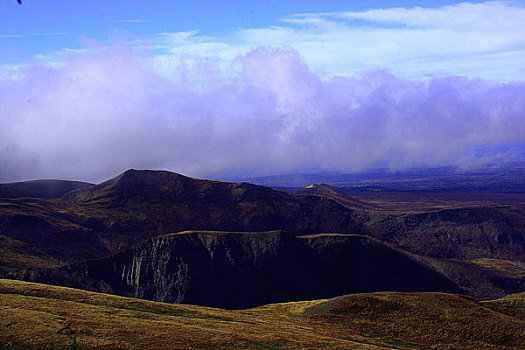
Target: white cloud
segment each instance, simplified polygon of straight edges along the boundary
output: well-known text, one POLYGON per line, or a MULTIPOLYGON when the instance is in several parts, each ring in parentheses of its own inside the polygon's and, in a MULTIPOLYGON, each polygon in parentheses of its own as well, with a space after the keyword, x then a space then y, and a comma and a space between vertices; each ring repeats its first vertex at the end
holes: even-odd
MULTIPOLYGON (((525 13, 525 8, 513 6, 510 1, 491 1, 482 3, 461 3, 436 9, 418 7, 406 8, 375 9, 362 12, 346 12, 325 14, 326 17, 333 17, 345 19, 359 19, 373 22, 399 24, 415 27, 434 28, 451 28, 463 30, 486 28, 493 30, 499 30, 503 28, 514 29, 523 25, 523 20, 525 13)), ((305 18, 316 17, 316 15, 305 14, 295 16, 305 18)))
POLYGON ((119 19, 117 20, 113 20, 109 22, 118 23, 148 23, 148 21, 147 20, 139 19, 119 19))
POLYGON ((167 80, 156 73, 158 61, 143 52, 123 47, 70 53, 61 57, 61 61, 52 65, 35 63, 0 71, 0 165, 0 181, 13 181, 31 178, 72 178, 91 181, 103 180, 128 168, 166 169, 202 177, 225 173, 264 174, 309 171, 356 170, 379 163, 393 167, 457 165, 467 167, 489 162, 523 159, 525 140, 525 83, 500 83, 455 77, 430 78, 426 81, 399 78, 385 70, 370 71, 351 77, 327 77, 314 73, 296 51, 258 48, 236 58, 231 64, 236 69, 226 78, 223 74, 223 67, 214 60, 198 59, 181 60, 176 79, 167 80), (482 153, 475 151, 484 146, 482 153))
POLYGON ((29 33, 29 35, 34 36, 56 36, 67 35, 67 33, 65 32, 32 32, 34 33, 29 33))
POLYGON ((202 177, 228 172, 244 172, 252 175, 282 172, 329 170, 354 170, 380 163, 394 167, 456 165, 467 167, 490 161, 523 159, 525 150, 525 69, 525 26, 515 19, 523 14, 523 8, 508 2, 491 2, 480 4, 461 4, 431 10, 420 8, 379 10, 355 13, 303 14, 286 17, 279 26, 239 30, 226 37, 208 37, 197 31, 157 34, 150 45, 111 43, 79 50, 68 50, 41 58, 43 62, 0 67, 0 182, 39 177, 65 177, 94 181, 101 180, 130 167, 167 169, 202 177), (494 23, 486 19, 493 10, 494 23))
MULTIPOLYGON (((525 8, 509 2, 496 1, 481 3, 464 3, 433 9, 419 7, 380 9, 361 12, 298 14, 282 18, 282 25, 263 28, 241 29, 225 37, 205 37, 196 32, 173 33, 158 41, 158 48, 176 57, 205 57, 227 61, 256 47, 263 46, 291 48, 299 52, 314 70, 332 75, 351 75, 361 70, 387 68, 404 77, 421 78, 429 74, 440 75, 459 75, 509 81, 516 80, 525 80, 525 73, 522 69, 525 56, 525 8)), ((169 60, 168 56, 163 56, 163 60, 169 60)))

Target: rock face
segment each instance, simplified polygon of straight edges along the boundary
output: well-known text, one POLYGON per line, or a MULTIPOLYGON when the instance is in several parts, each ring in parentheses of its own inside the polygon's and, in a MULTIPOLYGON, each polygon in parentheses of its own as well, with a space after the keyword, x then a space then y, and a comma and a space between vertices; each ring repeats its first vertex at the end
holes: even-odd
POLYGON ((83 287, 97 290, 104 286, 114 293, 157 301, 194 304, 226 308, 246 308, 276 302, 306 300, 329 297, 351 293, 386 290, 401 291, 427 291, 460 292, 454 283, 404 253, 388 247, 376 240, 364 236, 329 234, 297 237, 281 231, 254 233, 189 232, 153 238, 137 245, 131 249, 104 259, 75 264, 62 268, 69 276, 74 276, 85 283, 83 287))

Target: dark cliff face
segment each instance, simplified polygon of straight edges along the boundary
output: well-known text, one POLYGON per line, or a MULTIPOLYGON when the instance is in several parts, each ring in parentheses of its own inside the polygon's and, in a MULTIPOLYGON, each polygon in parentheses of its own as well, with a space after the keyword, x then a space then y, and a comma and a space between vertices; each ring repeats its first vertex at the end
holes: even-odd
POLYGON ((158 301, 194 304, 226 308, 245 308, 275 302, 294 301, 330 297, 350 293, 386 290, 403 291, 430 291, 459 292, 458 288, 449 280, 403 253, 388 247, 373 239, 364 236, 324 235, 299 237, 279 231, 276 232, 246 233, 195 232, 156 237, 137 245, 133 248, 105 259, 70 265, 61 269, 71 276, 76 275, 91 289, 109 288, 113 293, 158 301))

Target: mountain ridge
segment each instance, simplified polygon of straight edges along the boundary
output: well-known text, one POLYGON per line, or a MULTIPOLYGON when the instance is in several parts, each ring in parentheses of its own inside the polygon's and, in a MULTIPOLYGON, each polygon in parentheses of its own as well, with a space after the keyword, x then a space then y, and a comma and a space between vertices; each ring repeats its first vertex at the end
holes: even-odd
POLYGON ((85 182, 68 180, 46 179, 39 180, 34 180, 19 182, 0 184, 0 198, 18 198, 22 197, 37 198, 59 198, 69 192, 88 187, 94 186, 93 184, 85 182))
MULTIPOLYGON (((167 234, 185 231, 280 232, 280 242, 294 251, 303 259, 313 254, 313 260, 319 259, 318 252, 323 249, 326 256, 338 256, 337 244, 318 245, 315 249, 303 242, 354 240, 354 247, 361 246, 365 255, 382 251, 386 257, 402 251, 402 255, 453 282, 463 291, 480 299, 494 297, 523 288, 525 281, 520 273, 513 275, 497 270, 502 264, 522 261, 525 254, 525 205, 511 205, 444 209, 420 212, 389 212, 336 202, 347 196, 320 185, 321 193, 295 195, 248 183, 233 183, 191 178, 171 172, 131 169, 98 185, 67 193, 61 199, 23 198, 0 199, 0 240, 6 244, 0 247, 0 274, 25 279, 42 278, 59 283, 66 280, 57 267, 70 268, 80 275, 86 271, 77 266, 111 258, 120 253, 134 257, 133 249, 149 240, 168 241, 180 238, 161 237, 167 234), (498 259, 498 263, 481 265, 470 262, 477 259, 498 259), (355 241, 355 234, 373 237, 355 241), (315 238, 311 235, 333 233, 315 238), (348 234, 346 239, 334 234, 348 234)), ((116 288, 99 276, 93 276, 86 288, 108 291, 116 288)), ((198 252, 216 253, 213 247, 195 249, 195 243, 187 245, 198 252)), ((232 241, 238 251, 245 249, 239 242, 232 241)), ((227 262, 226 248, 222 242, 222 247, 223 260, 227 262)), ((247 261, 247 266, 255 270, 258 263, 247 261)), ((119 262, 122 269, 130 261, 125 259, 119 262)), ((150 291, 138 291, 146 295, 154 295, 150 291)), ((329 266, 328 259, 318 265, 329 266)), ((214 241, 209 232, 205 239, 214 241)), ((272 245, 276 249, 281 249, 280 244, 272 245)), ((520 271, 522 265, 512 265, 520 271)))

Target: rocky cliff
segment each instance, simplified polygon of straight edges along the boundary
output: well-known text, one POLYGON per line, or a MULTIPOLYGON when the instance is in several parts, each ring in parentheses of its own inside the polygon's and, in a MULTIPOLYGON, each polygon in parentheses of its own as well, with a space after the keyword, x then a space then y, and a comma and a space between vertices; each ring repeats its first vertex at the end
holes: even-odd
POLYGON ((226 308, 245 308, 275 302, 305 300, 329 297, 351 293, 386 290, 401 291, 429 291, 460 292, 454 283, 406 254, 391 248, 370 237, 353 235, 325 234, 299 237, 280 231, 253 233, 195 232, 186 232, 153 238, 108 258, 65 266, 62 271, 82 282, 84 288, 109 291, 118 294, 165 302, 185 303, 226 308))

